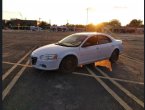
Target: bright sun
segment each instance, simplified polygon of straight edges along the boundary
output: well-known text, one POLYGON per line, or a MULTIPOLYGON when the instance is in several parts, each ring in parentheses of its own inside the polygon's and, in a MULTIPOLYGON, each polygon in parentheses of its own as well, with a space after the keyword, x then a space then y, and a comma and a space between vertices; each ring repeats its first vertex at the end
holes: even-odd
POLYGON ((51 21, 52 24, 66 24, 68 20, 69 24, 84 24, 91 23, 96 24, 102 22, 109 21, 113 19, 118 19, 124 25, 126 24, 133 19, 139 19, 144 20, 144 0, 140 0, 138 3, 138 0, 100 0, 102 1, 94 0, 70 0, 72 1, 64 0, 59 1, 57 0, 43 0, 39 1, 33 0, 3 0, 3 19, 8 19, 15 18, 24 19, 39 20, 39 18, 47 22, 51 21), (32 4, 36 3, 35 4, 35 5, 32 4))

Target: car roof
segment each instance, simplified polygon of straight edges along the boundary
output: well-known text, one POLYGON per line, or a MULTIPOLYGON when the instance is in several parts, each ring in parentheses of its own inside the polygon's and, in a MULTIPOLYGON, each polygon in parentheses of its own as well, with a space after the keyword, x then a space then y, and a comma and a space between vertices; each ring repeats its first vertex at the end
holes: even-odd
POLYGON ((106 35, 108 34, 96 32, 79 32, 81 33, 76 33, 74 34, 81 35, 85 35, 90 36, 99 34, 106 35))
POLYGON ((104 33, 96 32, 82 32, 78 33, 74 33, 74 34, 79 35, 85 35, 89 37, 93 36, 94 35, 104 35, 112 39, 113 41, 114 39, 114 38, 108 34, 104 33))

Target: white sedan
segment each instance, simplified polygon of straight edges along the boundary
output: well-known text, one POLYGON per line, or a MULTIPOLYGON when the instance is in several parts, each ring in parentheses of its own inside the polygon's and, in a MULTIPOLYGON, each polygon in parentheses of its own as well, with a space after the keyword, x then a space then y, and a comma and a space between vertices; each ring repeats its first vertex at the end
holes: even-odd
POLYGON ((119 55, 122 51, 122 41, 120 40, 115 39, 109 35, 108 34, 93 32, 83 32, 81 33, 76 33, 68 36, 56 43, 51 44, 44 46, 41 47, 33 51, 31 55, 32 66, 35 68, 43 70, 54 70, 58 69, 62 72, 70 72, 74 71, 77 66, 81 65, 90 64, 100 60, 108 59, 113 63, 117 61, 119 57, 119 55))

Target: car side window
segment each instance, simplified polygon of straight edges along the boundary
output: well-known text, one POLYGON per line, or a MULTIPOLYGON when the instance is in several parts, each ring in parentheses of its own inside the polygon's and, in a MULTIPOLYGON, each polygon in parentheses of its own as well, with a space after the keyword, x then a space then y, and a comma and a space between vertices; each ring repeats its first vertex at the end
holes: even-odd
POLYGON ((88 39, 87 40, 83 45, 82 47, 86 47, 90 46, 97 45, 98 41, 96 36, 93 36, 88 39))
POLYGON ((98 35, 98 44, 104 44, 112 42, 112 40, 108 37, 104 35, 98 35))

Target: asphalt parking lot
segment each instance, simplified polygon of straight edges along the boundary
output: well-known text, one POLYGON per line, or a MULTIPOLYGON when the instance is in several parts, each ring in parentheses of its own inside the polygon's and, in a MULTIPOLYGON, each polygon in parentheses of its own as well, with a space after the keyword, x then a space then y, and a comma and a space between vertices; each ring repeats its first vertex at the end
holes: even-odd
POLYGON ((39 31, 41 32, 33 31, 3 31, 3 81, 3 109, 6 110, 125 110, 144 110, 144 68, 143 70, 144 62, 144 56, 143 58, 144 50, 144 35, 132 34, 116 34, 116 37, 123 40, 124 48, 124 52, 117 63, 112 65, 112 71, 109 71, 109 69, 103 66, 98 66, 95 68, 86 66, 82 67, 78 67, 75 72, 66 74, 55 71, 42 71, 32 68, 30 63, 28 62, 30 59, 29 55, 34 49, 44 45, 56 42, 62 38, 73 33, 71 32, 55 32, 39 31))

